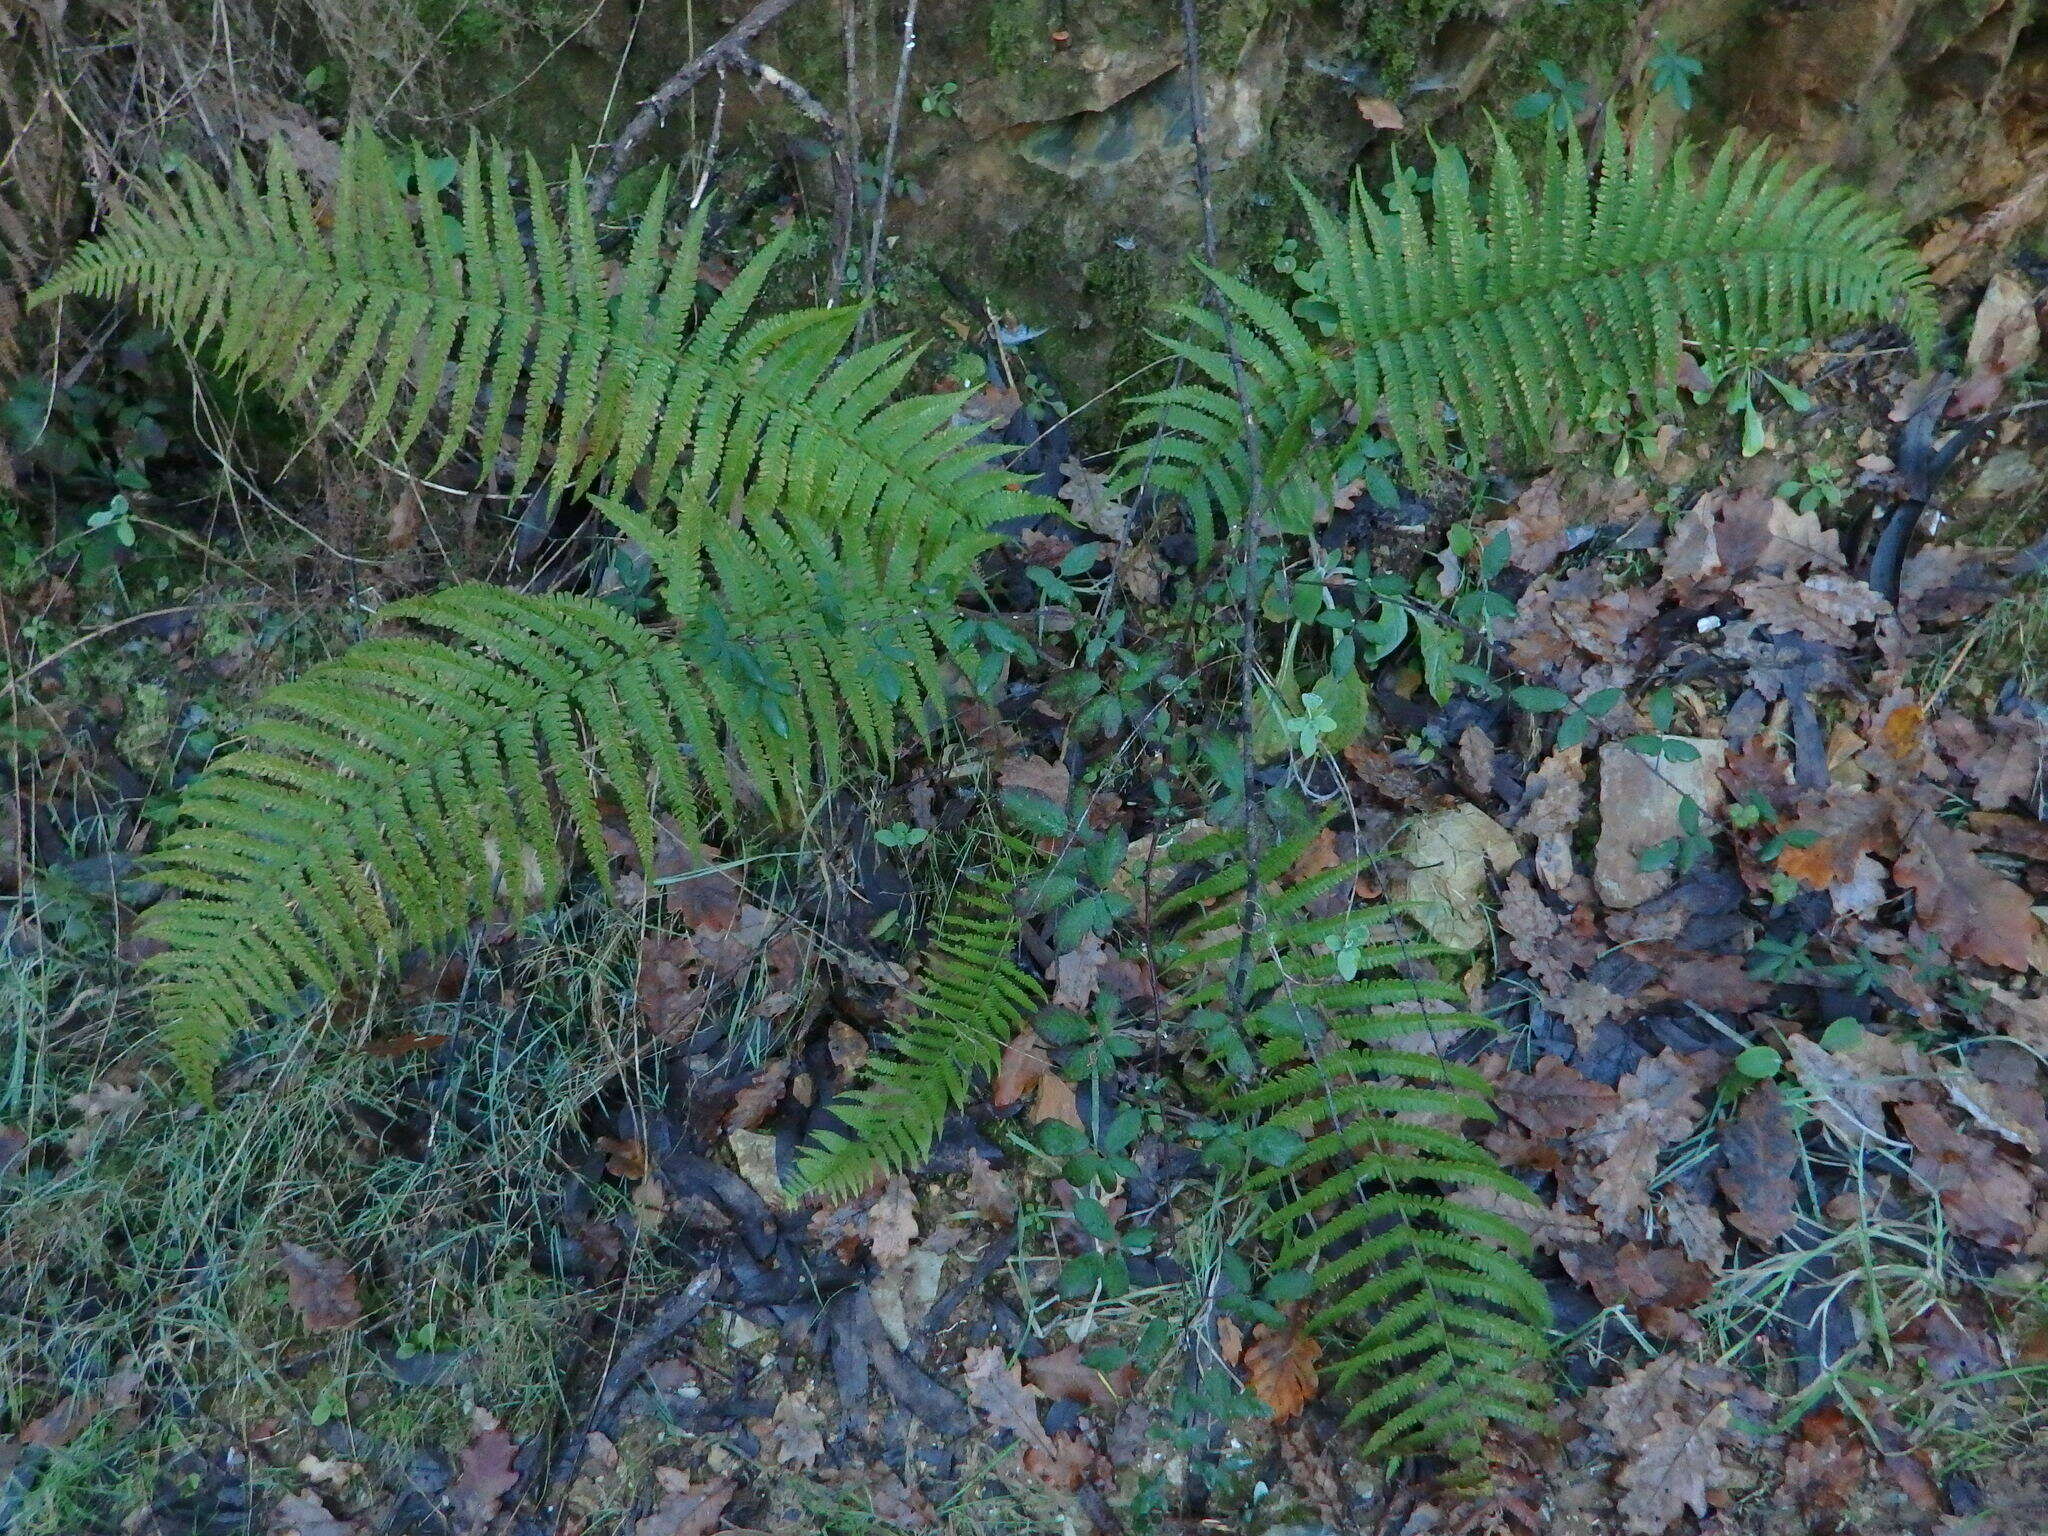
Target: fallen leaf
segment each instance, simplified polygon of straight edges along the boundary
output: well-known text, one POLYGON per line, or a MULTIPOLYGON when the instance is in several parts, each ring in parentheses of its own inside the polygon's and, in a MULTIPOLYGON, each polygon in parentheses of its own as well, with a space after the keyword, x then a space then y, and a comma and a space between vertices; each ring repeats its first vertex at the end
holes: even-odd
POLYGON ((776 1465, 792 1465, 802 1470, 810 1469, 824 1453, 825 1443, 821 1431, 826 1417, 803 1393, 789 1392, 781 1397, 761 1439, 765 1450, 772 1456, 776 1465))
POLYGON ((915 1210, 915 1197, 907 1179, 900 1174, 890 1178, 881 1194, 866 1211, 863 1221, 863 1235, 878 1262, 886 1266, 900 1262, 907 1256, 919 1233, 915 1210))
POLYGON ((1010 1431, 1051 1460, 1058 1460, 1058 1452, 1039 1421, 1034 1394, 1024 1383, 1018 1369, 997 1346, 986 1346, 966 1352, 963 1375, 971 1403, 996 1429, 1010 1431))
POLYGON ((1905 829, 1905 851, 1893 866, 1896 881, 1916 894, 1915 920, 1957 957, 1969 957, 2012 970, 2026 970, 2039 925, 2026 892, 1982 863, 1975 854, 1982 842, 1972 834, 1951 827, 1932 814, 1920 814, 1905 829))
POLYGON ((285 1273, 290 1302, 299 1314, 303 1326, 312 1331, 326 1331, 350 1327, 360 1318, 362 1309, 357 1296, 357 1283, 344 1262, 289 1241, 280 1244, 279 1259, 285 1273))
POLYGON ((1627 1460, 1617 1479, 1624 1491, 1617 1507, 1629 1531, 1639 1536, 1658 1536, 1675 1525, 1686 1510, 1702 1518, 1709 1513, 1708 1491, 1725 1486, 1731 1478, 1721 1454, 1721 1439, 1732 1417, 1732 1405, 1724 1400, 1695 1421, 1671 1409, 1657 1414, 1647 1435, 1638 1424, 1628 1441, 1627 1460))
POLYGON ((1298 1414, 1317 1395, 1317 1363, 1323 1348, 1317 1339, 1292 1322, 1278 1331, 1260 1323, 1244 1352, 1243 1363, 1248 1386, 1270 1412, 1275 1422, 1284 1422, 1298 1414))
POLYGON ((1405 128, 1405 118, 1398 108, 1386 98, 1361 96, 1354 98, 1356 109, 1365 121, 1375 127, 1387 132, 1399 132, 1405 128))
POLYGON ((1129 1362, 1108 1374, 1083 1362, 1081 1345, 1072 1343, 1025 1362, 1024 1373, 1029 1384, 1050 1399, 1076 1401, 1094 1408, 1111 1408, 1130 1395, 1137 1382, 1137 1368, 1129 1362))
POLYGON ((1844 573, 1824 570, 1803 578, 1765 577, 1739 584, 1735 589, 1737 598, 1757 621, 1780 633, 1793 632, 1844 651, 1857 644, 1856 627, 1877 620, 1891 605, 1865 583, 1844 573))
POLYGON ((1546 570, 1573 545, 1570 536, 1572 518, 1563 503, 1560 475, 1553 471, 1532 482, 1518 497, 1508 515, 1493 527, 1508 535, 1510 565, 1534 576, 1546 570))
POLYGON ((504 1495, 517 1485, 518 1475, 513 1466, 516 1446, 511 1434, 495 1424, 476 1433, 462 1453, 458 1476, 449 1493, 451 1526, 464 1536, 475 1536, 485 1530, 498 1514, 504 1495))
POLYGON ((1030 1118, 1034 1125, 1054 1120, 1085 1132, 1087 1126, 1080 1113, 1075 1088, 1056 1072, 1046 1072, 1038 1081, 1030 1118))
POLYGON ((1825 1126, 1848 1146, 1856 1147, 1870 1141, 1887 1142, 1883 1105, 1892 1097, 1880 1082, 1846 1054, 1832 1053, 1807 1036, 1791 1035, 1784 1041, 1794 1073, 1809 1096, 1809 1106, 1825 1126))
POLYGON ((737 1093, 724 1121, 726 1130, 754 1131, 765 1122, 786 1096, 791 1067, 790 1057, 778 1057, 765 1062, 737 1093))
POLYGON ((86 1091, 70 1095, 66 1103, 81 1114, 82 1124, 66 1140, 66 1152, 75 1159, 83 1157, 98 1139, 120 1134, 141 1112, 143 1103, 142 1091, 131 1085, 102 1080, 86 1091))
POLYGON ((1110 955, 1099 936, 1091 933, 1074 949, 1059 956, 1054 965, 1052 1002, 1057 1006, 1078 1011, 1087 1011, 1094 997, 1102 969, 1110 955))
POLYGON ((1110 496, 1108 476, 1087 469, 1078 459, 1070 458, 1061 465, 1062 484, 1058 495, 1069 504, 1065 516, 1077 525, 1118 545, 1128 543, 1131 508, 1110 496))
POLYGON ((316 1494, 308 1492, 283 1495, 275 1506, 270 1517, 270 1529, 278 1536, 354 1536, 362 1528, 354 1522, 336 1518, 316 1494))
POLYGON ((871 1046, 866 1036, 842 1020, 834 1019, 829 1024, 827 1034, 828 1051, 834 1067, 842 1079, 851 1079, 864 1067, 871 1053, 871 1046))
POLYGON ((1817 890, 1828 891, 1854 880, 1860 860, 1887 842, 1890 813, 1884 798, 1852 789, 1834 788, 1820 806, 1798 818, 1776 860, 1777 870, 1817 890))
POLYGON ((1051 1070, 1051 1063, 1045 1043, 1028 1027, 1015 1035, 1005 1047, 990 1094, 991 1107, 1003 1109, 1018 1102, 1036 1087, 1051 1070))
POLYGON ((1718 1186, 1733 1208, 1729 1224, 1766 1248, 1774 1247, 1797 1222, 1795 1176, 1799 1159, 1799 1141, 1790 1113, 1775 1085, 1762 1082, 1745 1095, 1739 1114, 1722 1124, 1720 1140, 1725 1162, 1717 1177, 1718 1186))
POLYGON ((724 1529, 723 1512, 738 1490, 737 1480, 724 1475, 701 1485, 693 1484, 688 1475, 677 1468, 657 1467, 654 1474, 662 1493, 655 1507, 633 1525, 634 1536, 711 1536, 724 1529))
POLYGON ((1063 1434, 1053 1437, 1050 1454, 1041 1451, 1035 1446, 1027 1446, 1023 1458, 1024 1467, 1048 1486, 1064 1493, 1075 1493, 1089 1478, 1101 1458, 1093 1446, 1076 1434, 1063 1434))
POLYGON ((637 1138, 621 1139, 602 1135, 595 1140, 595 1147, 606 1155, 606 1171, 613 1176, 631 1181, 643 1180, 648 1176, 649 1168, 643 1143, 637 1138))
POLYGON ((1615 1089, 1589 1079, 1559 1057, 1547 1056, 1538 1061, 1532 1073, 1506 1072, 1496 1086, 1495 1099, 1501 1109, 1541 1136, 1559 1137, 1586 1129, 1613 1111, 1620 1099, 1615 1089))
POLYGON ((1589 1201, 1609 1230, 1621 1232, 1649 1208, 1651 1183, 1662 1149, 1688 1135, 1705 1111, 1694 1095, 1701 1086, 1700 1069, 1693 1060, 1669 1050, 1646 1060, 1619 1081, 1617 1106, 1581 1136, 1581 1144, 1596 1161, 1589 1201))
POLYGON ((968 1197, 978 1214, 985 1220, 1000 1226, 1013 1220, 1017 1211, 1017 1195, 1010 1183, 1000 1177, 978 1151, 970 1150, 968 1156, 968 1197))
POLYGON ((2032 1229, 2032 1184, 2027 1174, 2000 1155, 1995 1145, 1955 1130, 1934 1105, 1913 1103, 1897 1106, 1898 1120, 1917 1152, 1913 1171, 1940 1199, 1943 1211, 1958 1231, 1985 1245, 2017 1253, 2032 1229))
POLYGON ((1966 353, 1968 375, 1955 392, 1947 408, 1950 416, 1972 415, 1988 409, 1999 399, 2008 377, 2027 368, 2040 354, 2040 328, 2036 319, 2034 290, 2011 271, 2000 271, 1992 277, 1977 308, 1966 353))

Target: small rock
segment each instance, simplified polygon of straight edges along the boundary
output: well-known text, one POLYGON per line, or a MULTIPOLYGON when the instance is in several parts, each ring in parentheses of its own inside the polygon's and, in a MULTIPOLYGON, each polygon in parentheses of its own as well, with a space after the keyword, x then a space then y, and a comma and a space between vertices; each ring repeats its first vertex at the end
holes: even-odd
POLYGON ((1700 806, 1703 830, 1712 822, 1726 800, 1719 773, 1726 756, 1725 742, 1701 738, 1674 738, 1688 743, 1700 753, 1694 761, 1651 760, 1623 743, 1607 743, 1600 751, 1600 833, 1594 856, 1594 883, 1601 900, 1612 908, 1633 908, 1668 890, 1678 877, 1674 866, 1645 871, 1639 863, 1644 852, 1681 834, 1680 806, 1688 796, 1700 806))
POLYGON ((1976 501, 1988 501, 2030 490, 2039 485, 2043 477, 2041 468, 2030 454, 2021 450, 2014 449, 1998 452, 1984 464, 1968 488, 1966 498, 1976 501))

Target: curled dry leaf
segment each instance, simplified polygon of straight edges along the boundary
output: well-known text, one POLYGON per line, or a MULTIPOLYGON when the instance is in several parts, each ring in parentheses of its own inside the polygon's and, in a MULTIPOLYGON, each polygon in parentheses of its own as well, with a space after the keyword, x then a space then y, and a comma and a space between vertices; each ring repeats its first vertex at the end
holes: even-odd
POLYGON ((1248 1385, 1278 1423, 1296 1416, 1317 1394, 1317 1363, 1323 1348, 1318 1341, 1294 1322, 1277 1331, 1260 1323, 1244 1353, 1243 1364, 1248 1385))
POLYGON ((279 1261, 285 1273, 290 1301, 308 1331, 327 1331, 351 1327, 362 1315, 355 1278, 341 1259, 329 1257, 293 1242, 280 1244, 279 1261))

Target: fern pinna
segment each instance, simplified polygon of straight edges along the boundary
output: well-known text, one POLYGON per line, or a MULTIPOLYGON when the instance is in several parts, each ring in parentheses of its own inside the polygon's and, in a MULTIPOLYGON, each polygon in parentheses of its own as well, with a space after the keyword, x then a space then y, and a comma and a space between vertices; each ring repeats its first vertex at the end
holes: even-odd
POLYGON ((1244 1187, 1267 1204, 1256 1230, 1276 1245, 1275 1267, 1304 1274, 1313 1303, 1306 1326, 1324 1339, 1323 1361, 1335 1388, 1352 1399, 1348 1420, 1370 1426, 1366 1454, 1432 1451, 1475 1465, 1489 1424, 1534 1422, 1547 1394, 1526 1368, 1545 1352, 1546 1295, 1521 1262, 1530 1242, 1514 1222, 1457 1199, 1459 1191, 1480 1189, 1533 1202, 1531 1193, 1462 1132, 1465 1121, 1492 1119, 1485 1081, 1475 1070, 1415 1044, 1438 1033, 1487 1026, 1485 1018, 1462 1011, 1463 993, 1454 984, 1415 972, 1454 952, 1408 937, 1407 921, 1393 908, 1353 906, 1350 893, 1362 865, 1347 862, 1300 880, 1287 876, 1315 840, 1314 829, 1270 847, 1260 859, 1261 893, 1248 970, 1233 990, 1248 867, 1240 832, 1215 833, 1176 850, 1176 858, 1205 872, 1156 908, 1162 975, 1173 982, 1177 1007, 1194 1019, 1222 1020, 1230 997, 1243 998, 1249 1041, 1212 1025, 1208 1033, 1227 1081, 1217 1107, 1266 1165, 1244 1187))
POLYGON ((830 1199, 852 1198, 881 1176, 915 1168, 928 1160, 948 1115, 966 1107, 978 1083, 993 1076, 1010 1041, 1045 1001, 1042 985, 1019 968, 1012 957, 1021 930, 1012 872, 1005 863, 992 873, 964 878, 935 927, 906 1025, 868 1065, 864 1082, 829 1103, 846 1132, 819 1131, 799 1162, 793 1183, 798 1191, 830 1199))
POLYGON ((511 480, 522 485, 543 466, 555 487, 641 479, 654 506, 677 476, 676 497, 722 508, 741 495, 760 506, 795 506, 829 523, 881 516, 934 544, 1018 512, 1006 503, 1014 481, 966 446, 978 427, 953 421, 953 397, 897 397, 914 358, 900 338, 841 355, 860 314, 856 308, 810 309, 751 319, 786 242, 771 242, 704 308, 698 271, 707 204, 664 249, 668 178, 661 178, 618 265, 605 253, 581 196, 554 212, 538 161, 524 158, 522 196, 511 156, 471 144, 455 186, 458 214, 444 215, 434 194, 406 195, 437 183, 423 149, 397 160, 360 127, 346 137, 338 180, 324 197, 310 194, 282 146, 273 147, 262 182, 241 165, 225 190, 190 169, 144 185, 34 298, 132 296, 163 322, 211 343, 222 364, 289 396, 310 395, 324 424, 352 406, 351 428, 364 437, 392 431, 398 455, 430 438, 430 475, 472 439, 489 466, 509 425, 519 433, 511 480))
POLYGON ((1532 179, 1498 130, 1484 218, 1465 157, 1446 147, 1434 165, 1430 213, 1406 177, 1396 175, 1384 204, 1358 185, 1343 220, 1303 194, 1326 279, 1318 295, 1295 306, 1319 320, 1326 342, 1277 300, 1240 280, 1210 274, 1233 312, 1229 320, 1199 305, 1180 310, 1191 337, 1165 340, 1193 377, 1145 401, 1119 475, 1181 496, 1204 542, 1242 515, 1250 500, 1249 454, 1229 346, 1236 342, 1270 501, 1263 514, 1283 531, 1304 532, 1356 469, 1367 434, 1380 428, 1410 462, 1448 455, 1454 440, 1479 453, 1500 436, 1539 445, 1557 421, 1579 421, 1633 396, 1670 412, 1682 346, 1696 344, 1713 360, 1832 327, 1896 319, 1921 348, 1937 330, 1931 278, 1892 220, 1853 190, 1791 171, 1761 148, 1744 155, 1724 146, 1701 176, 1686 145, 1661 161, 1652 139, 1625 140, 1611 124, 1596 164, 1589 164, 1575 136, 1543 150, 1532 179))

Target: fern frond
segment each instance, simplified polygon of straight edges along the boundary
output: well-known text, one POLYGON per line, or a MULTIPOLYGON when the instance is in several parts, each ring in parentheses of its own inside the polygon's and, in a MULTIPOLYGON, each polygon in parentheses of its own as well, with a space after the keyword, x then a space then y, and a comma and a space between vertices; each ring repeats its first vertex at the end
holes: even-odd
MULTIPOLYGON (((1611 124, 1595 166, 1575 141, 1543 151, 1532 181, 1497 128, 1489 207, 1482 221, 1466 160, 1450 148, 1435 163, 1431 212, 1398 176, 1386 204, 1358 185, 1343 220, 1303 194, 1325 272, 1332 340, 1316 338, 1282 304, 1249 285, 1211 273, 1232 308, 1270 500, 1264 514, 1282 531, 1306 532, 1377 420, 1411 464, 1506 437, 1539 445, 1558 421, 1577 421, 1636 395, 1660 412, 1673 410, 1681 343, 1699 345, 1713 360, 1842 325, 1896 319, 1923 351, 1938 329, 1930 277, 1891 219, 1849 188, 1826 184, 1815 170, 1796 177, 1765 150, 1722 149, 1700 176, 1688 145, 1661 162, 1650 139, 1627 142, 1611 124)), ((1193 337, 1165 343, 1185 362, 1187 381, 1147 398, 1119 472, 1126 485, 1142 477, 1184 500, 1205 545, 1250 505, 1249 467, 1222 320, 1203 308, 1182 310, 1193 337)))
MULTIPOLYGON (((224 365, 285 394, 309 396, 323 424, 359 401, 363 435, 392 431, 398 453, 430 441, 431 474, 471 439, 489 464, 509 425, 519 427, 513 480, 524 483, 543 466, 553 486, 623 485, 644 471, 652 506, 679 480, 678 498, 804 512, 828 526, 872 518, 915 534, 922 551, 1021 511, 1013 479, 989 463, 997 448, 973 444, 976 426, 953 421, 957 397, 894 398, 915 359, 898 340, 841 355, 859 311, 809 310, 750 320, 785 243, 769 245, 700 313, 698 270, 705 215, 700 209, 670 252, 661 243, 668 179, 659 183, 615 276, 580 196, 555 213, 539 163, 471 145, 457 181, 459 216, 444 216, 434 196, 407 197, 402 175, 431 186, 424 150, 394 159, 366 129, 350 131, 333 193, 315 200, 280 145, 260 181, 243 165, 225 190, 191 171, 160 178, 118 209, 34 299, 131 293, 158 319, 211 343, 224 365)), ((583 168, 571 161, 566 178, 580 186, 583 168)))
POLYGON ((917 1167, 929 1159, 948 1115, 968 1105, 977 1082, 993 1076, 1010 1041, 1045 1001, 1042 986, 1017 966, 1012 956, 1020 930, 1013 881, 1000 876, 970 877, 957 891, 937 924, 908 1022, 883 1053, 870 1061, 865 1082, 830 1103, 847 1132, 819 1131, 798 1162, 794 1190, 836 1200, 852 1197, 878 1178, 917 1167))
MULTIPOLYGON (((1370 1425, 1367 1454, 1433 1451, 1473 1465, 1489 1424, 1536 1420, 1545 1392, 1524 1370, 1545 1351, 1546 1298, 1521 1261, 1529 1240, 1512 1222, 1454 1198, 1465 1188, 1533 1198, 1461 1130, 1466 1121, 1492 1119, 1485 1080, 1472 1068, 1414 1047, 1419 1035, 1487 1026, 1485 1018, 1459 1010, 1460 989, 1421 970, 1446 949, 1406 939, 1405 919, 1392 907, 1351 908, 1347 894, 1362 865, 1345 863, 1299 882, 1285 877, 1315 836, 1312 830, 1269 848, 1261 862, 1260 922, 1243 991, 1251 1034, 1235 1066, 1250 1073, 1220 1095, 1217 1106, 1235 1128, 1279 1161, 1250 1176, 1245 1188, 1268 1202, 1255 1230, 1275 1245, 1274 1267, 1306 1273, 1314 1303, 1306 1325, 1321 1337, 1332 1387, 1353 1399, 1347 1421, 1370 1425)), ((1187 847, 1187 858, 1213 867, 1159 906, 1160 920, 1175 930, 1160 959, 1182 1010, 1213 1008, 1223 999, 1236 958, 1246 866, 1239 834, 1219 833, 1187 847)))
MULTIPOLYGON (((877 552, 797 518, 739 524, 695 519, 709 590, 666 636, 594 600, 464 585, 386 606, 381 615, 427 633, 366 641, 265 696, 242 749, 219 759, 187 791, 155 862, 159 877, 180 896, 149 909, 144 931, 168 947, 149 961, 170 1054, 202 1096, 234 1034, 310 985, 328 992, 420 945, 442 941, 501 902, 517 913, 548 901, 566 873, 559 824, 602 875, 608 865, 603 806, 619 805, 646 868, 652 864, 656 810, 666 810, 692 831, 708 809, 735 816, 741 774, 771 811, 789 808, 834 776, 848 752, 885 752, 904 715, 920 722, 937 691, 952 591, 897 583, 877 552)), ((689 561, 675 544, 656 541, 673 586, 689 561)))

